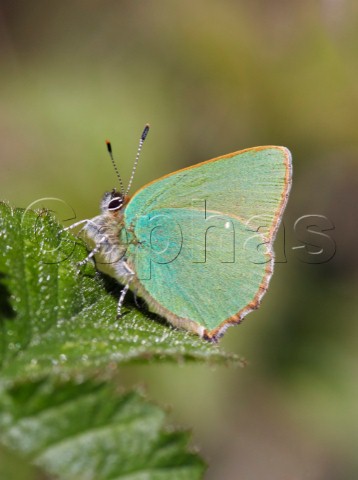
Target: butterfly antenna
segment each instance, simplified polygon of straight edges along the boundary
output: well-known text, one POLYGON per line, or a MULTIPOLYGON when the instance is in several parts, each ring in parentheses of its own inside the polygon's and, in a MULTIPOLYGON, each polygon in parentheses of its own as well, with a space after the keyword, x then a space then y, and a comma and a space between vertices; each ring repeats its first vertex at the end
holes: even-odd
POLYGON ((121 193, 124 194, 124 185, 117 166, 114 160, 113 154, 112 152, 112 148, 111 144, 109 140, 106 140, 107 150, 109 154, 110 158, 116 174, 120 184, 121 193))
POLYGON ((136 156, 131 175, 125 195, 127 195, 130 190, 134 177, 138 163, 143 144, 146 138, 149 131, 149 124, 146 124, 144 129, 140 138, 139 144, 136 156))

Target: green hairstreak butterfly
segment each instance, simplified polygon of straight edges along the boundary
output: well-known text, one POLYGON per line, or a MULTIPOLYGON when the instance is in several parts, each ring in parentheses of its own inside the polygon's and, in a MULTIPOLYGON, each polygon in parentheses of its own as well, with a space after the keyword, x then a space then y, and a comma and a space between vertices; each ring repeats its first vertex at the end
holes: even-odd
POLYGON ((121 187, 105 194, 101 203, 101 214, 92 219, 79 222, 71 227, 84 223, 83 231, 96 245, 82 264, 97 254, 109 265, 113 275, 123 286, 118 304, 119 317, 128 288, 145 300, 150 310, 162 316, 174 326, 195 333, 208 340, 216 341, 230 325, 239 324, 247 314, 258 307, 266 291, 273 272, 274 260, 273 244, 287 201, 291 184, 291 156, 288 149, 278 146, 255 147, 232 153, 174 172, 146 185, 132 196, 128 196, 141 149, 149 129, 147 124, 142 134, 130 181, 126 191, 113 158, 111 144, 106 142, 121 187))

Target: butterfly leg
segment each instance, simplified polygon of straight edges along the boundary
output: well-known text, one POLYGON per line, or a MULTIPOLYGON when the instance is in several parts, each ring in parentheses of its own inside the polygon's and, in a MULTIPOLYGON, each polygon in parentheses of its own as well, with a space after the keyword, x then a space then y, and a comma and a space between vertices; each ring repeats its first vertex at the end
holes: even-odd
POLYGON ((123 266, 127 274, 128 280, 126 284, 123 288, 120 295, 117 307, 117 318, 121 318, 123 316, 122 312, 122 308, 124 301, 126 295, 130 287, 130 283, 135 273, 128 265, 125 261, 122 266, 123 266))
MULTIPOLYGON (((86 219, 79 221, 69 226, 64 228, 63 231, 68 231, 74 228, 75 228, 80 225, 86 223, 86 224, 90 222, 90 220, 89 219, 86 219)), ((85 224, 80 231, 79 234, 86 226, 85 224)))
POLYGON ((59 230, 58 234, 59 238, 63 233, 71 230, 82 224, 86 224, 77 232, 76 236, 80 236, 79 235, 87 226, 90 221, 89 219, 86 219, 76 222, 73 224, 60 230, 59 230))
POLYGON ((122 308, 126 294, 127 294, 129 288, 129 284, 128 282, 123 288, 120 295, 117 307, 117 318, 121 318, 123 316, 122 312, 122 308))
POLYGON ((94 256, 95 255, 100 252, 103 245, 107 238, 106 236, 103 236, 96 245, 92 251, 88 254, 86 258, 79 262, 78 263, 77 265, 79 268, 89 262, 94 256))

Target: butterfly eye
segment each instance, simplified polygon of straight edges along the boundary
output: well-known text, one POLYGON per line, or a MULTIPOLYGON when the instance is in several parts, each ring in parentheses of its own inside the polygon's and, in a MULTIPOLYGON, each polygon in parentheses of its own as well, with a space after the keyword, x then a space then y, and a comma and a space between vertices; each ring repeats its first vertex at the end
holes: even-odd
POLYGON ((112 211, 117 210, 121 208, 123 204, 123 199, 120 197, 115 197, 109 202, 108 206, 108 210, 112 211))

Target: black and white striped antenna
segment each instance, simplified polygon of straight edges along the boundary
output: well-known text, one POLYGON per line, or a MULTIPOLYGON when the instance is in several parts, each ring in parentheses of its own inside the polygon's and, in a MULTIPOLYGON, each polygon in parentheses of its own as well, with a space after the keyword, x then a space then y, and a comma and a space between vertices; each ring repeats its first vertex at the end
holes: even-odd
POLYGON ((134 177, 138 163, 143 144, 146 138, 150 128, 149 124, 146 124, 141 136, 140 139, 136 156, 135 161, 133 165, 131 176, 126 190, 125 193, 125 197, 129 193, 134 177))
POLYGON ((124 195, 124 185, 117 166, 114 160, 113 154, 112 152, 112 148, 111 144, 109 140, 106 140, 107 149, 113 166, 118 179, 119 180, 121 193, 124 195))
POLYGON ((143 144, 146 138, 150 128, 149 124, 146 124, 139 141, 139 144, 135 160, 133 166, 129 182, 126 190, 124 189, 124 185, 118 168, 114 160, 111 144, 109 140, 106 140, 107 149, 109 154, 116 174, 120 184, 120 188, 121 192, 124 196, 127 196, 129 192, 134 178, 138 163, 143 144))

